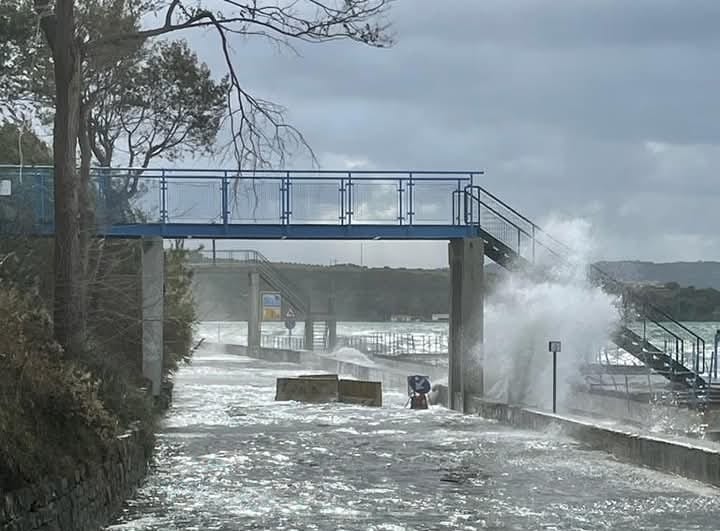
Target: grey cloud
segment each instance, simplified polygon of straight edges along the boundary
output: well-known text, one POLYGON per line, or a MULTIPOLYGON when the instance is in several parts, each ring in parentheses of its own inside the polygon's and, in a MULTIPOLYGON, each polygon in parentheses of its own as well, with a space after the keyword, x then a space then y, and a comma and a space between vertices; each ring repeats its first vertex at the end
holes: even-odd
MULTIPOLYGON (((603 254, 610 258, 719 258, 714 231, 720 163, 720 115, 715 97, 720 91, 720 33, 717 29, 720 1, 620 0, 487 0, 432 2, 428 0, 398 0, 390 14, 399 41, 393 49, 373 50, 351 43, 299 46, 300 59, 254 40, 234 43, 242 77, 252 91, 289 107, 289 119, 302 130, 321 159, 329 164, 357 163, 376 168, 485 169, 482 184, 534 219, 543 219, 551 212, 591 219, 603 254), (677 242, 689 241, 683 250, 677 242)), ((206 41, 195 41, 201 53, 220 72, 222 67, 206 41)), ((294 166, 304 166, 308 159, 296 158, 294 166)))

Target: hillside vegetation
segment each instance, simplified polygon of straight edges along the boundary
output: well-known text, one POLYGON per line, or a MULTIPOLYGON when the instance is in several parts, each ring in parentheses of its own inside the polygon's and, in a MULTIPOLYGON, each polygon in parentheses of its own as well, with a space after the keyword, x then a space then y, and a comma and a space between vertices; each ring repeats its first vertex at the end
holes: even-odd
MULTIPOLYGON (((54 338, 52 316, 54 295, 52 238, 30 237, 22 231, 28 216, 27 209, 13 208, 12 198, 0 198, 1 226, 4 238, 0 238, 0 409, 0 493, 56 476, 74 473, 80 463, 93 464, 99 462, 113 437, 138 421, 146 444, 152 444, 153 424, 157 411, 142 374, 141 273, 141 241, 93 239, 88 259, 91 273, 84 281, 87 292, 87 334, 82 349, 64 350, 54 338)), ((191 275, 186 265, 187 253, 181 249, 167 249, 166 256, 164 373, 167 378, 189 355, 195 311, 191 288, 191 275)), ((17 131, 6 124, 0 127, 0 163, 18 164, 17 131)), ((28 131, 23 138, 25 164, 50 162, 50 150, 34 135, 28 131)))
MULTIPOLYGON (((429 320, 433 313, 449 313, 449 273, 447 269, 412 269, 372 268, 349 265, 325 266, 279 263, 274 266, 290 281, 311 297, 314 311, 326 311, 328 298, 334 294, 338 319, 346 321, 384 321, 395 315, 410 315, 429 320)), ((231 271, 206 269, 195 271, 194 291, 198 304, 199 318, 209 320, 240 320, 247 319, 248 269, 238 268, 231 271)), ((656 286, 648 285, 635 287, 651 302, 682 321, 705 321, 720 320, 720 291, 713 289, 698 289, 691 287, 683 287, 677 283, 656 286)), ((486 267, 486 294, 490 294, 505 273, 492 265, 486 267)))

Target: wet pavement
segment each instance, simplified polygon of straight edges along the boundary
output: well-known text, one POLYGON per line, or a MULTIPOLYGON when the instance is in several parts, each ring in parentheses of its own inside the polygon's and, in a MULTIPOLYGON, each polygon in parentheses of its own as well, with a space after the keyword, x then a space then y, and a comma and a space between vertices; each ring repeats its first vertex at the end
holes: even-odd
POLYGON ((158 436, 155 464, 145 484, 129 503, 113 530, 346 530, 605 529, 710 530, 720 526, 720 491, 698 483, 617 462, 603 452, 591 451, 556 434, 520 431, 475 417, 464 416, 436 407, 424 412, 405 409, 406 395, 385 390, 383 408, 342 405, 311 405, 274 401, 275 378, 306 373, 295 366, 273 364, 244 358, 199 351, 192 365, 181 370, 176 377, 174 401, 158 436))

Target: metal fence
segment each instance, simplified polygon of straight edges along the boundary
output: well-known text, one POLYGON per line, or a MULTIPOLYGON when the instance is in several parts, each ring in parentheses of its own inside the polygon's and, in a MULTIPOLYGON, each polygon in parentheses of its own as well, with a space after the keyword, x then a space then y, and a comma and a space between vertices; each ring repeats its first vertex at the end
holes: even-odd
POLYGON ((277 335, 267 335, 265 334, 261 336, 261 346, 268 348, 288 350, 303 350, 304 346, 304 338, 299 336, 277 335))
POLYGON ((439 356, 448 356, 448 336, 444 334, 434 334, 430 335, 406 333, 377 333, 369 335, 342 336, 338 338, 338 343, 369 355, 394 357, 418 355, 439 356))

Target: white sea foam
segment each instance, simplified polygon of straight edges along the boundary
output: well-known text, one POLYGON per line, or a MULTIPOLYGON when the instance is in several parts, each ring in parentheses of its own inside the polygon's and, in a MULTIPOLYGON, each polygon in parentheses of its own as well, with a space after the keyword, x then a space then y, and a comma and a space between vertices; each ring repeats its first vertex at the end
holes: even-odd
POLYGON ((486 394, 493 399, 550 408, 552 399, 552 354, 548 352, 548 342, 552 340, 562 341, 562 352, 558 354, 558 402, 562 402, 566 394, 568 383, 579 376, 579 366, 593 357, 607 342, 610 332, 618 320, 615 298, 589 283, 586 276, 586 266, 592 251, 589 224, 583 221, 553 221, 549 223, 553 234, 577 251, 562 262, 556 259, 548 264, 554 271, 553 279, 540 282, 516 275, 508 275, 486 302, 484 328, 485 332, 484 349, 485 387, 486 394))

